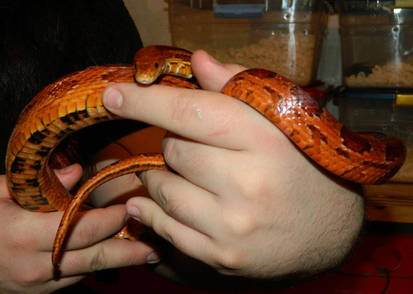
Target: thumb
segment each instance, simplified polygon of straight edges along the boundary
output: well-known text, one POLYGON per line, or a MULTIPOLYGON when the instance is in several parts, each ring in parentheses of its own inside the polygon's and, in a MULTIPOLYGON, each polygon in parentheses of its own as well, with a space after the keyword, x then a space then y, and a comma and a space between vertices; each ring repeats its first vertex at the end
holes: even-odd
POLYGON ((239 72, 240 72, 246 69, 244 67, 236 64, 222 64, 206 52, 202 50, 198 50, 193 53, 191 61, 193 71, 201 87, 206 90, 210 90, 218 92, 221 90, 229 79, 239 72))
MULTIPOLYGON (((55 170, 55 172, 58 178, 62 183, 66 189, 70 190, 79 180, 82 174, 82 167, 78 164, 73 164, 71 165, 59 170, 55 170)), ((0 175, 0 198, 6 198, 8 199, 10 197, 6 181, 8 181, 7 180, 5 175, 0 175)))
POLYGON ((56 170, 55 171, 56 175, 60 181, 61 181, 65 188, 69 190, 78 182, 82 175, 82 167, 78 164, 72 164, 62 169, 56 170))

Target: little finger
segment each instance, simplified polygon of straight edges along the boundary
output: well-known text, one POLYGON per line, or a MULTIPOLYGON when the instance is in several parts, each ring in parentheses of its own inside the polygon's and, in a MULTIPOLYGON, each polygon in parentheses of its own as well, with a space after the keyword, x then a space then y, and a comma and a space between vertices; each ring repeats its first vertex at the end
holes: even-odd
POLYGON ((168 241, 179 250, 192 257, 207 263, 210 264, 215 264, 214 252, 216 252, 214 242, 214 240, 205 234, 186 225, 169 216, 159 205, 149 198, 138 197, 140 198, 133 198, 128 201, 128 205, 131 216, 139 220, 146 225, 152 228, 155 232, 168 241))
MULTIPOLYGON (((59 266, 62 277, 77 275, 112 268, 116 268, 137 265, 141 265, 147 263, 154 263, 160 260, 158 253, 148 244, 138 241, 133 241, 114 239, 108 239, 91 246, 80 249, 64 251, 59 266)), ((43 253, 47 261, 51 263, 50 253, 43 253)))

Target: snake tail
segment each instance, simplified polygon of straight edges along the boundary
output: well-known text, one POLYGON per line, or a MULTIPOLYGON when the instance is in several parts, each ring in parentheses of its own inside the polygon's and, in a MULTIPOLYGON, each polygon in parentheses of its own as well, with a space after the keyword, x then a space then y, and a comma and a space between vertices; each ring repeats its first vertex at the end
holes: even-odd
POLYGON ((139 154, 116 162, 102 169, 89 179, 81 186, 65 211, 61 220, 54 242, 52 256, 52 263, 56 266, 59 260, 60 252, 67 234, 67 232, 75 216, 82 204, 97 187, 113 179, 127 174, 140 172, 148 170, 167 170, 166 165, 162 155, 160 154, 139 154))

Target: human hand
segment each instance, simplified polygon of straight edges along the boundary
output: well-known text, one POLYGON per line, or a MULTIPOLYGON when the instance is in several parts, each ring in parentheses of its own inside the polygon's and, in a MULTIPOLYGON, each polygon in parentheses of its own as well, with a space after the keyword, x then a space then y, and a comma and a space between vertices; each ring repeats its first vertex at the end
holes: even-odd
MULTIPOLYGON (((147 258, 153 249, 147 245, 140 242, 132 242, 124 240, 106 239, 121 229, 125 223, 126 215, 125 205, 112 206, 104 209, 96 209, 82 215, 67 243, 67 250, 63 256, 60 267, 61 273, 61 280, 53 280, 53 269, 51 261, 51 254, 54 237, 63 212, 40 213, 27 211, 16 204, 10 197, 4 175, 0 175, 0 293, 49 293, 55 290, 72 284, 82 279, 86 273, 104 269, 145 263, 147 258)), ((65 169, 55 172, 67 189, 73 186, 79 178, 82 171, 79 165, 73 165, 65 169)))
POLYGON ((363 218, 362 199, 348 188, 313 165, 277 128, 246 104, 218 93, 228 79, 243 68, 235 65, 221 65, 201 50, 194 53, 192 60, 193 71, 204 90, 194 90, 170 88, 161 86, 141 87, 131 84, 118 84, 107 89, 104 94, 104 104, 112 112, 123 117, 139 120, 169 130, 177 135, 164 138, 163 151, 166 162, 175 173, 167 171, 150 171, 142 173, 141 178, 153 199, 138 197, 129 200, 127 204, 128 213, 150 227, 184 253, 208 264, 222 273, 252 277, 280 277, 293 273, 312 274, 337 265, 350 250, 359 232, 363 218))

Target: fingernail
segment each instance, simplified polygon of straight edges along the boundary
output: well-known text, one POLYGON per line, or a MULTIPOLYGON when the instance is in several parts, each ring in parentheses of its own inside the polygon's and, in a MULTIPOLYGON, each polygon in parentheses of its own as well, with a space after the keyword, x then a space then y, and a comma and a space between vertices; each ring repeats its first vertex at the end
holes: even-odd
POLYGON ((104 106, 110 109, 119 109, 122 105, 123 101, 123 97, 121 92, 113 87, 109 87, 111 88, 106 89, 103 94, 103 102, 104 106))
POLYGON ((128 206, 127 209, 128 214, 134 219, 140 222, 141 222, 141 215, 140 211, 137 207, 133 206, 128 206))
POLYGON ((156 252, 153 252, 149 254, 146 259, 146 263, 151 264, 158 263, 160 261, 160 257, 159 256, 156 252))

